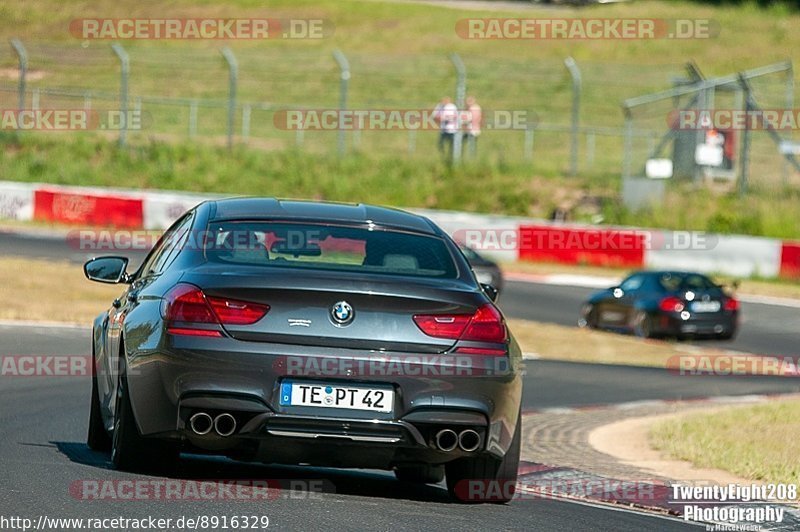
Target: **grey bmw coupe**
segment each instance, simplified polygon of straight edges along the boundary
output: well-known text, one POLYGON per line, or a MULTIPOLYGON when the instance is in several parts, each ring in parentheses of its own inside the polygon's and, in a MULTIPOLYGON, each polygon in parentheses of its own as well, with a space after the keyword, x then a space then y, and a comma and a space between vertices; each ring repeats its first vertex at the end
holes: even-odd
POLYGON ((128 258, 113 256, 95 258, 84 265, 85 276, 94 281, 125 284, 125 292, 93 322, 93 378, 88 443, 92 449, 110 451, 114 467, 125 470, 155 469, 177 465, 181 452, 214 454, 247 461, 393 470, 399 480, 422 483, 446 481, 450 493, 459 500, 505 502, 513 497, 520 452, 521 352, 493 300, 496 291, 479 283, 458 246, 429 219, 398 210, 364 205, 249 198, 206 201, 185 214, 163 235, 134 273, 127 272, 128 258))

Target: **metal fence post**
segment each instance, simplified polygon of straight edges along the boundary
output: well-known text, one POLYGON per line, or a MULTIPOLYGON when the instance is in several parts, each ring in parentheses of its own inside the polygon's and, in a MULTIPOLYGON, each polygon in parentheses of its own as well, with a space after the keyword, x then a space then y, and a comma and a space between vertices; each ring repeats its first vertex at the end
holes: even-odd
MULTIPOLYGON (((347 109, 348 91, 349 81, 351 76, 349 63, 346 57, 340 50, 336 49, 332 54, 340 69, 340 93, 339 106, 340 112, 347 109)), ((340 121, 338 133, 338 152, 339 156, 344 156, 346 149, 346 140, 345 131, 341 126, 340 121)))
POLYGON ((456 127, 456 133, 453 140, 452 156, 453 164, 458 164, 461 158, 462 148, 462 141, 463 137, 462 132, 461 114, 464 108, 466 91, 466 81, 467 77, 465 65, 457 53, 451 53, 450 59, 456 71, 457 76, 456 89, 456 96, 455 103, 457 108, 456 127))
MULTIPOLYGON (((750 140, 750 130, 749 123, 745 121, 742 140, 740 158, 739 194, 742 196, 746 195, 748 188, 748 184, 750 140)), ((748 82, 742 74, 739 74, 739 81, 744 93, 744 105, 745 115, 748 115, 749 111, 753 110, 751 99, 751 88, 748 82)))
POLYGON ((19 69, 18 90, 18 109, 23 110, 25 106, 26 78, 28 63, 28 59, 26 49, 20 40, 15 38, 10 41, 11 45, 18 56, 19 69))
POLYGON ((112 45, 112 49, 119 59, 121 68, 120 87, 120 92, 119 96, 120 102, 120 114, 122 117, 122 122, 120 126, 119 143, 120 147, 125 146, 126 142, 128 123, 128 92, 129 70, 129 57, 127 53, 120 44, 116 43, 112 45))
POLYGON ((568 57, 563 61, 569 72, 572 79, 571 139, 570 162, 570 176, 575 177, 578 171, 579 130, 580 110, 580 104, 582 84, 582 79, 580 70, 572 57, 568 57))
POLYGON ((220 51, 229 66, 229 87, 228 110, 227 145, 229 150, 233 148, 233 141, 235 122, 236 99, 237 93, 238 71, 238 63, 235 56, 230 48, 226 46, 220 51))
POLYGON ((631 176, 632 163, 633 123, 633 117, 630 108, 626 107, 624 109, 625 119, 623 165, 623 178, 630 178, 631 176))

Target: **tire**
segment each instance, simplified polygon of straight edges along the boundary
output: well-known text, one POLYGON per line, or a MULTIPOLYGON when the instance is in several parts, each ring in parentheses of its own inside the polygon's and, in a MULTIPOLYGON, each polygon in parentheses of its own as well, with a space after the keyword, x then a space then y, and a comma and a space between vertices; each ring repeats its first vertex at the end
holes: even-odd
POLYGON ((395 469, 394 474, 399 481, 421 484, 435 484, 441 482, 445 476, 445 468, 441 465, 433 465, 421 464, 423 465, 403 466, 399 466, 395 469))
POLYGON ((732 330, 727 332, 721 333, 716 336, 716 339, 721 340, 730 340, 734 339, 736 335, 736 330, 732 330))
POLYGON ((90 449, 97 451, 102 451, 106 452, 112 449, 112 439, 105 428, 101 413, 98 385, 97 384, 97 376, 96 365, 93 356, 92 365, 92 386, 89 424, 87 436, 87 444, 90 449))
POLYGON ((472 458, 461 458, 446 464, 446 478, 448 490, 452 498, 465 503, 482 503, 486 502, 501 503, 506 503, 512 500, 516 491, 516 484, 519 465, 521 442, 521 414, 520 412, 511 444, 503 459, 497 459, 491 456, 480 456, 472 458), (470 482, 477 483, 470 487, 470 482))
POLYGON ((633 328, 634 335, 641 338, 653 338, 652 325, 652 319, 645 311, 637 311, 634 317, 633 328))
POLYGON ((594 305, 585 305, 582 311, 582 316, 579 322, 579 327, 591 329, 598 329, 598 319, 597 310, 594 305))
POLYGON ((124 363, 121 355, 116 398, 116 403, 111 451, 111 460, 115 469, 132 472, 159 472, 170 469, 177 465, 179 457, 179 450, 178 445, 167 441, 143 438, 139 432, 131 405, 124 363))

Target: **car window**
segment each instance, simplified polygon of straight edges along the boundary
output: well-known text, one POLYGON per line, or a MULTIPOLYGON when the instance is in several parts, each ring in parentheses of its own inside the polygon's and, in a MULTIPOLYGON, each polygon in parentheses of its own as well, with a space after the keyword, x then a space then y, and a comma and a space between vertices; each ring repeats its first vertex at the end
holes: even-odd
POLYGON ((624 280, 619 287, 625 292, 630 292, 638 290, 642 286, 644 279, 644 275, 640 275, 636 274, 638 275, 633 275, 624 280))
POLYGON ((439 237, 399 231, 325 224, 249 221, 212 222, 209 226, 210 242, 206 249, 206 258, 212 262, 243 264, 261 266, 335 270, 382 274, 395 274, 430 277, 455 278, 458 270, 446 243, 439 237))
POLYGON ((677 291, 680 287, 683 280, 682 276, 671 273, 664 273, 659 276, 658 282, 660 286, 665 290, 669 292, 677 291))
POLYGON ((711 280, 704 276, 696 274, 691 274, 686 276, 682 284, 682 288, 685 289, 699 291, 706 291, 715 289, 717 287, 711 280))
POLYGON ((162 272, 165 267, 172 262, 188 238, 193 217, 190 213, 185 218, 169 229, 165 233, 156 245, 139 270, 139 277, 157 274, 162 272))

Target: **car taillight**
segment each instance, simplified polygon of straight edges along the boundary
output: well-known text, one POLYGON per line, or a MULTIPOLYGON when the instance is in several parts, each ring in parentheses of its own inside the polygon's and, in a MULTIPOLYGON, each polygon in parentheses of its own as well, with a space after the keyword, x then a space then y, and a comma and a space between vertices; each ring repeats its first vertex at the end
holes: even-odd
POLYGON ((249 325, 257 322, 266 315, 270 307, 266 305, 221 298, 205 296, 213 310, 223 325, 249 325))
POLYGON ((415 315, 413 318, 417 325, 426 335, 439 338, 454 339, 458 339, 466 327, 470 320, 471 316, 464 314, 457 314, 453 315, 415 315))
POLYGON ((725 301, 723 306, 725 311, 738 311, 740 306, 740 305, 738 300, 734 298, 727 298, 725 301))
POLYGON ((494 305, 486 304, 478 309, 473 315, 455 314, 415 315, 413 318, 418 327, 426 334, 432 337, 473 341, 503 343, 507 340, 507 332, 502 316, 499 311, 494 305))
POLYGON ((669 312, 680 312, 684 310, 685 306, 684 302, 679 298, 672 296, 668 296, 670 297, 666 297, 659 302, 659 307, 662 311, 669 312))
POLYGON ((193 285, 185 284, 178 284, 165 296, 162 308, 162 315, 168 324, 168 331, 173 334, 205 336, 221 336, 221 332, 207 329, 194 329, 186 325, 190 324, 243 325, 253 324, 262 318, 270 310, 268 305, 259 304, 217 297, 206 296, 201 289, 193 285), (173 327, 172 323, 180 323, 179 327, 173 327))

